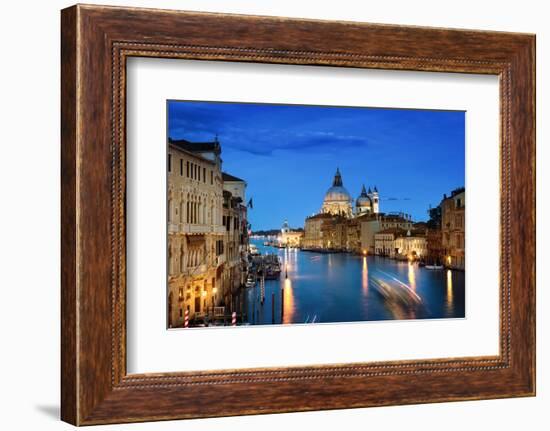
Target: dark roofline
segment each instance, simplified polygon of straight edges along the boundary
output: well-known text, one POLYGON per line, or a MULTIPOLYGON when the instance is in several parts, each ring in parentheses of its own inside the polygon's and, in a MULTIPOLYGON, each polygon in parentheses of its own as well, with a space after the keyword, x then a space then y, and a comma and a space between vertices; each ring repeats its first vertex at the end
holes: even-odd
POLYGON ((444 194, 441 202, 442 202, 446 200, 454 198, 457 195, 463 193, 465 193, 465 187, 460 187, 451 191, 450 195, 444 194))
POLYGON ((186 150, 183 149, 175 145, 171 144, 169 144, 170 147, 182 153, 184 153, 189 156, 209 164, 213 165, 217 164, 212 160, 208 159, 202 156, 201 154, 186 150))
POLYGON ((218 141, 204 142, 191 142, 184 139, 175 140, 169 137, 168 139, 168 143, 180 149, 185 151, 196 152, 213 152, 217 155, 221 154, 221 147, 218 141))
POLYGON ((225 183, 225 181, 236 182, 241 182, 246 183, 246 181, 230 174, 225 172, 222 172, 222 179, 225 183))
POLYGON ((313 215, 306 218, 307 219, 323 219, 336 217, 331 214, 327 213, 319 213, 314 215, 313 215))

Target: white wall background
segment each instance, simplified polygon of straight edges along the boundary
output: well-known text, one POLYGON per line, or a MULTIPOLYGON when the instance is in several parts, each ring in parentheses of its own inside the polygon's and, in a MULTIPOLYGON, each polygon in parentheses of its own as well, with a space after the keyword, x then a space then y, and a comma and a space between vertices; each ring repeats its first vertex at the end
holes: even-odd
MULTIPOLYGON (((2 351, 0 355, 0 400, 3 406, 0 421, 1 428, 10 430, 25 429, 55 430, 71 428, 58 420, 59 402, 59 137, 59 10, 71 4, 65 0, 3 2, 0 18, 2 53, 0 88, 1 113, 0 140, 0 330, 2 351)), ((550 180, 549 170, 543 171, 543 166, 550 163, 550 153, 547 145, 549 129, 547 119, 550 115, 549 71, 550 30, 545 2, 533 0, 513 1, 465 1, 457 2, 425 1, 362 2, 349 0, 334 2, 287 0, 191 0, 171 1, 135 0, 114 2, 103 0, 102 4, 110 4, 267 15, 364 21, 370 22, 528 32, 537 33, 537 57, 538 222, 538 397, 517 399, 258 416, 98 427, 102 429, 168 430, 185 428, 189 430, 251 430, 356 428, 460 431, 486 428, 499 430, 548 429, 550 396, 549 297, 544 291, 550 280, 543 263, 549 258, 542 246, 550 240, 548 225, 543 223, 550 215, 549 195, 542 189, 550 180)))

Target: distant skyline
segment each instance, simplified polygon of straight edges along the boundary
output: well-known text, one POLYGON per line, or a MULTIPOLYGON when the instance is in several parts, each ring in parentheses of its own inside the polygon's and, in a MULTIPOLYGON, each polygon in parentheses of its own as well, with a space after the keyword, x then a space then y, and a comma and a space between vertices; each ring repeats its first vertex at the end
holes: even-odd
POLYGON ((364 183, 367 188, 377 186, 380 196, 380 212, 409 212, 415 221, 427 220, 429 206, 438 206, 444 193, 465 185, 465 113, 461 111, 447 111, 240 103, 168 101, 168 136, 174 139, 185 139, 193 142, 214 140, 217 135, 222 151, 222 170, 247 181, 247 199, 252 198, 254 207, 248 217, 254 231, 280 228, 286 218, 292 228, 303 227, 305 218, 319 211, 326 191, 331 186, 336 168, 340 169, 344 186, 355 201, 364 183))

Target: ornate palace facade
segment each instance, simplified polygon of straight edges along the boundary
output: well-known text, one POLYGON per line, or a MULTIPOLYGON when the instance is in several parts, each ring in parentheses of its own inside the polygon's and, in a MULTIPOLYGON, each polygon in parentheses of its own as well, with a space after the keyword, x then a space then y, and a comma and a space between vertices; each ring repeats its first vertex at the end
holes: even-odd
POLYGON ((244 252, 247 241, 246 207, 243 203, 246 183, 238 178, 222 173, 221 147, 218 141, 199 143, 168 139, 168 189, 167 193, 168 245, 168 327, 182 327, 186 310, 190 320, 205 319, 214 312, 214 307, 230 307, 235 289, 242 281, 244 252), (239 191, 236 197, 225 188, 230 187, 239 191), (224 178, 231 178, 230 185, 224 185, 224 178))

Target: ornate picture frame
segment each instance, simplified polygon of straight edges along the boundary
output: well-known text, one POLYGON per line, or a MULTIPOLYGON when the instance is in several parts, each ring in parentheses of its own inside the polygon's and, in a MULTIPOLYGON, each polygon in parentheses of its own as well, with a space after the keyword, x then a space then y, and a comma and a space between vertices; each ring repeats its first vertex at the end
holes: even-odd
POLYGON ((535 35, 401 26, 158 10, 79 5, 62 10, 61 177, 62 238, 61 419, 76 425, 83 425, 329 409, 527 396, 535 395, 535 35), (485 74, 498 75, 500 84, 500 167, 501 171, 500 222, 500 354, 495 356, 265 368, 145 374, 128 374, 126 370, 126 90, 126 59, 137 56, 145 57, 377 69, 485 74))

